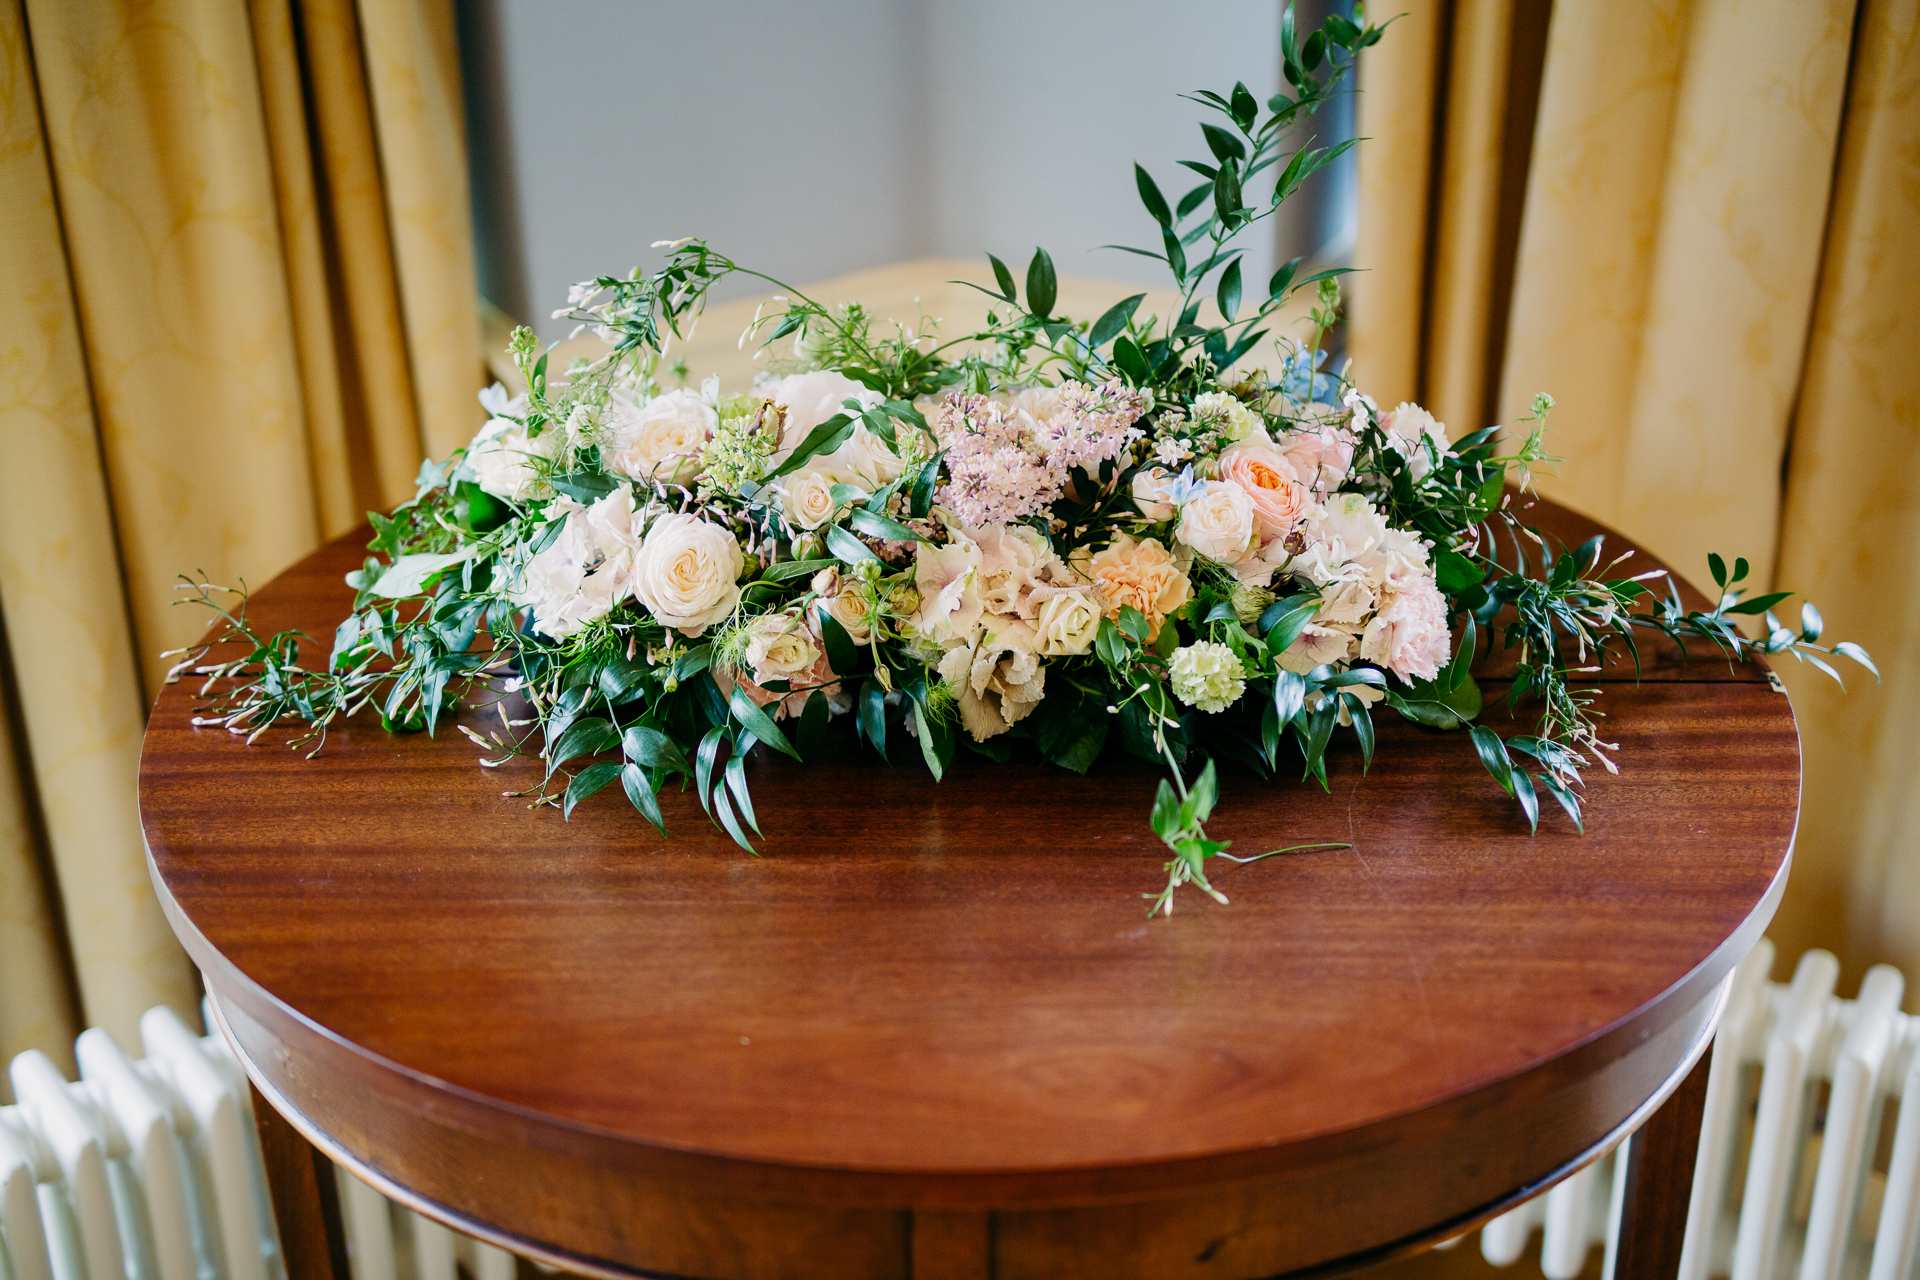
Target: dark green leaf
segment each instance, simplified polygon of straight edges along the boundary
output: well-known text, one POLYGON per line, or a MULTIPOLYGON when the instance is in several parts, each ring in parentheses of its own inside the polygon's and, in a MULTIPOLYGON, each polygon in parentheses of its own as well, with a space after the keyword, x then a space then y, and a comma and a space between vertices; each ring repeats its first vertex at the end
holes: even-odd
POLYGON ((1278 301, 1286 295, 1303 259, 1295 257, 1284 264, 1275 272, 1270 281, 1269 290, 1269 301, 1278 301))
POLYGON ((1044 319, 1050 315, 1057 296, 1057 283, 1054 265, 1045 250, 1037 248, 1027 271, 1027 303, 1031 313, 1044 319))
POLYGON ((720 750, 727 740, 725 727, 715 727, 704 736, 696 752, 695 771, 696 791, 705 810, 711 814, 710 789, 712 772, 720 750))
POLYGON ((884 759, 889 761, 886 748, 886 722, 885 691, 876 680, 868 680, 863 685, 856 702, 856 714, 858 726, 865 738, 884 759))
POLYGON ((1120 629, 1140 644, 1145 644, 1149 636, 1149 625, 1144 615, 1136 608, 1130 605, 1123 605, 1119 611, 1117 622, 1120 629))
POLYGON ((1725 563, 1722 557, 1716 553, 1709 553, 1707 558, 1711 575, 1716 584, 1724 591, 1727 584, 1727 572, 1725 563))
POLYGON ((625 766, 621 761, 596 762, 586 767, 569 782, 563 801, 563 818, 569 816, 578 803, 601 790, 618 777, 625 766))
POLYGON ((735 686, 728 701, 728 710, 756 738, 793 759, 800 760, 799 754, 763 709, 756 705, 739 686, 735 686))
POLYGON ((755 852, 740 825, 728 800, 726 785, 723 783, 715 786, 712 795, 713 811, 729 834, 739 846, 751 853, 755 852))
POLYGON ((1258 116, 1258 104, 1251 93, 1244 84, 1237 82, 1234 87, 1228 109, 1236 124, 1244 131, 1251 130, 1258 116))
POLYGON ((549 476, 549 482, 555 490, 582 503, 591 504, 613 492, 618 483, 614 477, 602 473, 578 472, 564 475, 549 476))
POLYGON ((741 815, 757 836, 761 834, 752 805, 745 774, 745 756, 736 754, 727 761, 724 772, 726 786, 731 793, 741 815))
POLYGON ((1115 304, 1102 314, 1092 327, 1089 334, 1089 344, 1096 349, 1122 333, 1146 295, 1136 294, 1115 304))
POLYGON ((1319 603, 1315 601, 1297 607, 1277 620, 1266 634, 1265 642, 1270 652, 1277 656, 1291 646, 1315 617, 1319 603))
POLYGON ((1002 297, 1011 302, 1017 302, 1017 294, 1014 279, 1010 270, 1002 261, 992 254, 988 254, 1002 297))
POLYGON ((1215 158, 1223 162, 1229 160, 1244 161, 1247 155, 1245 147, 1241 140, 1228 131, 1212 124, 1203 123, 1201 127, 1207 143, 1215 158))
POLYGON ((773 480, 796 470, 817 455, 833 452, 853 436, 855 421, 849 414, 842 412, 831 416, 811 430, 785 462, 768 474, 765 480, 773 480))
POLYGON ((1153 829, 1163 840, 1172 838, 1177 832, 1180 805, 1172 784, 1163 778, 1159 785, 1152 811, 1151 824, 1153 829))
POLYGON ((1483 725, 1473 725, 1469 731, 1472 742, 1484 766, 1497 783, 1510 795, 1514 793, 1513 770, 1505 747, 1496 733, 1483 725))
POLYGON ((829 525, 824 532, 828 549, 840 560, 854 566, 864 560, 878 561, 878 556, 869 548, 846 530, 837 525, 829 525))
POLYGON ((1183 219, 1212 194, 1212 182, 1208 181, 1192 189, 1182 197, 1176 209, 1176 216, 1183 219))
POLYGON ((1308 686, 1303 676, 1292 671, 1283 670, 1276 672, 1273 704, 1273 708, 1279 722, 1283 724, 1290 721, 1302 708, 1308 686))
POLYGON ((1352 694, 1340 694, 1345 703, 1363 754, 1363 774, 1369 771, 1375 748, 1375 733, 1368 706, 1359 696, 1352 694))
POLYGON ((919 469, 910 491, 909 511, 912 518, 923 519, 930 513, 944 451, 942 451, 919 469))
POLYGON ((684 773, 689 771, 688 762, 679 747, 666 734, 649 727, 635 725, 627 728, 622 736, 622 749, 627 758, 636 763, 659 769, 670 769, 684 773))
POLYGON ((1529 821, 1531 833, 1537 834, 1539 815, 1539 804, 1531 776, 1524 769, 1511 769, 1512 792, 1529 821))
POLYGON ((1584 832, 1579 800, 1564 783, 1550 772, 1539 775, 1539 780, 1559 803, 1572 821, 1578 831, 1584 832))
POLYGON ((1153 179, 1143 167, 1136 162, 1135 168, 1137 189, 1143 204, 1155 221, 1165 227, 1170 227, 1173 221, 1172 214, 1165 199, 1153 179))
POLYGON ((1746 615, 1762 614, 1792 596, 1793 592, 1783 591, 1762 595, 1727 606, 1724 611, 1729 614, 1746 615))
POLYGON ((597 754, 614 748, 620 741, 619 732, 610 721, 596 716, 575 721, 560 736, 548 754, 547 774, 550 778, 555 769, 570 760, 580 756, 597 754))
POLYGON ((1241 261, 1236 258, 1227 268, 1220 280, 1217 292, 1217 301, 1221 314, 1230 324, 1236 317, 1241 298, 1241 261))
POLYGON ((1468 557, 1449 549, 1441 549, 1435 555, 1435 568, 1437 584, 1441 592, 1449 596, 1460 596, 1485 578, 1485 570, 1468 557))
POLYGON ((664 835, 664 821, 652 786, 640 766, 629 763, 622 767, 620 775, 624 789, 631 803, 642 815, 664 835))
POLYGON ((799 577, 810 577, 822 569, 836 566, 839 562, 829 558, 783 561, 766 567, 760 575, 761 579, 772 581, 785 581, 799 577))
POLYGON ((827 610, 822 608, 817 613, 822 638, 827 654, 830 666, 836 674, 844 676, 852 675, 862 667, 860 650, 842 624, 827 610))
POLYGON ((861 531, 880 539, 892 541, 925 542, 929 540, 906 526, 886 516, 874 513, 863 508, 854 508, 849 515, 849 522, 861 531))

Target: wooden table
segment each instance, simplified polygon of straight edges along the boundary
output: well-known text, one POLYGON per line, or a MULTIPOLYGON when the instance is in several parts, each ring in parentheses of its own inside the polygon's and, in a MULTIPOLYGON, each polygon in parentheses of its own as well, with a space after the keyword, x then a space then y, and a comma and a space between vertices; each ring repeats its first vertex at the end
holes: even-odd
MULTIPOLYGON (((1460 1232, 1594 1159, 1680 1088, 1635 1143, 1622 1276, 1673 1274, 1705 1069, 1723 981, 1769 920, 1785 882, 1798 802, 1798 747, 1789 703, 1761 670, 1652 653, 1645 682, 1610 671, 1603 700, 1623 771, 1593 774, 1585 837, 1552 812, 1536 838, 1475 763, 1468 739, 1384 719, 1371 778, 1349 745, 1330 755, 1331 791, 1226 771, 1214 831, 1244 853, 1309 840, 1353 843, 1224 872, 1229 908, 1188 895, 1170 920, 1143 916, 1165 856, 1145 822, 1157 771, 1112 757, 1085 780, 1041 764, 961 763, 944 783, 852 750, 812 768, 756 759, 753 784, 768 856, 748 857, 707 824, 690 794, 662 797, 673 839, 664 842, 610 791, 565 820, 502 795, 534 781, 530 764, 485 772, 459 733, 391 737, 369 722, 335 733, 317 760, 190 725, 191 688, 165 689, 145 737, 140 804, 156 887, 267 1107, 259 1108, 295 1280, 326 1275, 341 1257, 310 1142, 389 1194, 464 1231, 583 1272, 702 1277, 1248 1277, 1359 1265, 1460 1232)), ((363 551, 351 538, 317 552, 255 596, 257 621, 329 637, 363 551)), ((1543 505, 1540 522, 1571 541, 1593 526, 1543 505)))

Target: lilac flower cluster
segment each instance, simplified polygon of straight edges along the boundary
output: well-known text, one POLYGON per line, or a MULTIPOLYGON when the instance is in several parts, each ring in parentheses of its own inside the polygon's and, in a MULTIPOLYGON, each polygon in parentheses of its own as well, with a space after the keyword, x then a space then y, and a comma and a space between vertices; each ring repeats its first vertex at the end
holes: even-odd
POLYGON ((982 395, 950 393, 941 403, 931 426, 945 454, 949 481, 937 494, 937 501, 968 526, 1012 523, 1044 513, 1063 491, 1073 467, 1092 468, 1117 457, 1141 432, 1134 424, 1145 409, 1142 395, 1113 380, 1096 388, 1077 382, 1022 393, 1009 405, 982 395))

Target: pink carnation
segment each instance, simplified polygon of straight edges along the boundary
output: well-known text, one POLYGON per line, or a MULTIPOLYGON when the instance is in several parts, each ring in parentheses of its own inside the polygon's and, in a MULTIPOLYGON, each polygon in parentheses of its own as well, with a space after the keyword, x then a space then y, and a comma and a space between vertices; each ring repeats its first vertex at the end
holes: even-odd
POLYGON ((1450 643, 1445 602, 1431 574, 1417 574, 1375 614, 1362 635, 1360 657, 1384 667, 1408 682, 1433 679, 1450 657, 1450 643))

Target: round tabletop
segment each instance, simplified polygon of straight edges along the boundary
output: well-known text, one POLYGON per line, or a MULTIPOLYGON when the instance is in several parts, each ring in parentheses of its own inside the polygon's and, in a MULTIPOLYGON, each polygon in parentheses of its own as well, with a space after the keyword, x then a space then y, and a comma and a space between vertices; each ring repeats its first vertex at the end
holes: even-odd
MULTIPOLYGON (((1329 787, 1224 769, 1212 834, 1244 854, 1307 841, 1351 842, 1221 872, 1224 908, 1191 893, 1168 919, 1145 916, 1167 854, 1145 821, 1160 773, 1112 752, 1084 779, 1046 764, 964 759, 937 785, 915 758, 890 765, 846 739, 807 767, 757 753, 750 767, 765 856, 748 856, 708 822, 691 793, 663 792, 664 840, 612 790, 563 817, 515 795, 539 781, 534 761, 487 770, 461 733, 389 735, 370 719, 333 731, 316 759, 192 724, 193 684, 165 687, 145 735, 139 801, 156 887, 257 1084, 311 1139, 384 1190, 464 1229, 583 1270, 660 1275, 928 1275, 941 1238, 983 1233, 998 1277, 1075 1275, 1096 1254, 1126 1260, 1090 1273, 1255 1276, 1378 1254, 1469 1225, 1590 1158, 1665 1095, 1707 1042, 1721 982, 1769 920, 1786 876, 1800 787, 1795 721, 1767 672, 1642 644, 1643 668, 1600 675, 1621 773, 1591 772, 1584 836, 1551 810, 1537 833, 1482 772, 1468 738, 1382 718, 1371 777, 1351 744, 1329 751, 1329 787)), ((364 540, 349 536, 315 553, 253 596, 255 626, 306 630, 318 661, 350 603, 364 540)), ((1571 544, 1599 527, 1544 503, 1534 522, 1571 544)), ((1504 679, 1498 655, 1480 664, 1490 706, 1504 679)))

